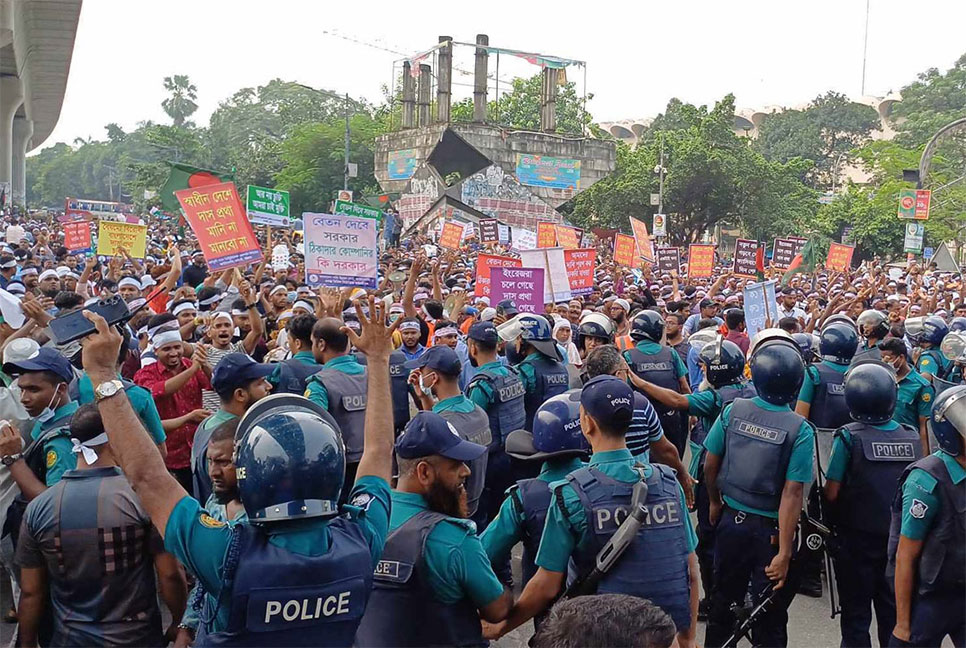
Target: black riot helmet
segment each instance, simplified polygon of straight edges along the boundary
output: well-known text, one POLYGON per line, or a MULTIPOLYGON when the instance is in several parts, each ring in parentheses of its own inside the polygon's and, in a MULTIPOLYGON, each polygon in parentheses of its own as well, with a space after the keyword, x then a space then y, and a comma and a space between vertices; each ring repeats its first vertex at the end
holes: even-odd
POLYGON ((887 368, 885 364, 878 362, 867 362, 857 365, 848 371, 844 380, 844 396, 852 419, 859 422, 874 424, 883 424, 891 419, 897 403, 897 385, 894 373, 887 368))
POLYGON ((750 358, 749 362, 753 383, 759 396, 768 403, 775 405, 788 405, 797 399, 805 375, 805 364, 798 346, 790 334, 780 329, 764 329, 757 334, 750 349, 750 358))
POLYGON ((632 319, 629 336, 635 341, 649 340, 653 342, 660 343, 663 337, 665 325, 664 319, 658 312, 651 310, 642 310, 632 319))
POLYGON ((857 350, 859 341, 858 334, 854 326, 841 322, 834 322, 823 327, 819 336, 819 351, 823 360, 848 365, 857 350))
POLYGON ((705 372, 709 383, 715 387, 720 387, 738 382, 743 374, 745 363, 745 357, 741 350, 735 343, 726 340, 720 334, 715 341, 704 345, 699 352, 699 362, 705 366, 705 372))

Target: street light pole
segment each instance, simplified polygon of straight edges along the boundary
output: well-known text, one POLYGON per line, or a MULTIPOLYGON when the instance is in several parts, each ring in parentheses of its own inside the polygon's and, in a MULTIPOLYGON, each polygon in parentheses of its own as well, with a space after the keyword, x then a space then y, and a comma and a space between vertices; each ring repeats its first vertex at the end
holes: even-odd
POLYGON ((346 92, 344 108, 345 116, 344 167, 344 190, 348 190, 349 173, 350 155, 349 151, 350 145, 350 119, 349 96, 346 92))

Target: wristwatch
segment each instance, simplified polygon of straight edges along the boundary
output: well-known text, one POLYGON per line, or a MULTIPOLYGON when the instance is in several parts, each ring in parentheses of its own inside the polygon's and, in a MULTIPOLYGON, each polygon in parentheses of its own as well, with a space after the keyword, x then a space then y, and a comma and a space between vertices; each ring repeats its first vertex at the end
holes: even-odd
POLYGON ((2 457, 0 457, 0 464, 7 467, 11 466, 14 463, 22 458, 22 453, 17 453, 10 455, 5 455, 2 457))
POLYGON ((106 398, 113 396, 123 390, 123 383, 119 380, 115 379, 101 383, 95 389, 95 400, 100 401, 106 398))

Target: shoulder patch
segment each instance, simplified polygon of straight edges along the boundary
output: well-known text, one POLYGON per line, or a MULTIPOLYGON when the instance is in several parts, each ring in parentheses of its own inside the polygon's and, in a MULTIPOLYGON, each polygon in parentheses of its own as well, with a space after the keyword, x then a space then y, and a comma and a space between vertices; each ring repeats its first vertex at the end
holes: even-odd
POLYGON ((206 513, 202 513, 199 517, 199 520, 202 525, 208 528, 219 528, 227 526, 225 522, 220 521, 214 518, 206 513))
POLYGON ((311 395, 311 391, 310 389, 306 389, 303 395, 305 398, 309 398, 311 395))
POLYGON ((909 512, 912 517, 918 519, 923 519, 929 507, 923 501, 914 498, 912 501, 909 512))
POLYGON ((927 403, 931 401, 932 397, 930 393, 927 391, 923 391, 921 396, 923 401, 923 402, 927 403))
POLYGON ((46 453, 46 468, 50 469, 55 465, 58 459, 58 455, 56 451, 52 449, 46 453))
POLYGON ((372 502, 375 498, 372 494, 363 492, 355 496, 348 504, 352 506, 367 511, 372 502))

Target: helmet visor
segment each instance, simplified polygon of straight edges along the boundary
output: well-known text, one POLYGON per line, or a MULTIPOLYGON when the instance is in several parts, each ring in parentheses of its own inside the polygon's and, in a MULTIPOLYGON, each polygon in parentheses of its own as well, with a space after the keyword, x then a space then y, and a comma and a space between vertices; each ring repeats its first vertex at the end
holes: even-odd
POLYGON ((515 316, 497 327, 497 332, 501 339, 507 342, 510 342, 518 338, 522 335, 523 328, 518 316, 515 316))
POLYGON ((925 317, 914 317, 905 319, 905 331, 907 336, 914 342, 918 342, 921 337, 923 330, 923 326, 925 321, 925 317))
POLYGON ((961 433, 966 433, 966 390, 959 390, 956 394, 948 398, 941 409, 933 413, 935 420, 945 420, 957 430, 961 433))
POLYGON ((966 362, 966 334, 959 332, 954 332, 946 335, 940 346, 940 350, 944 357, 953 361, 966 362))

